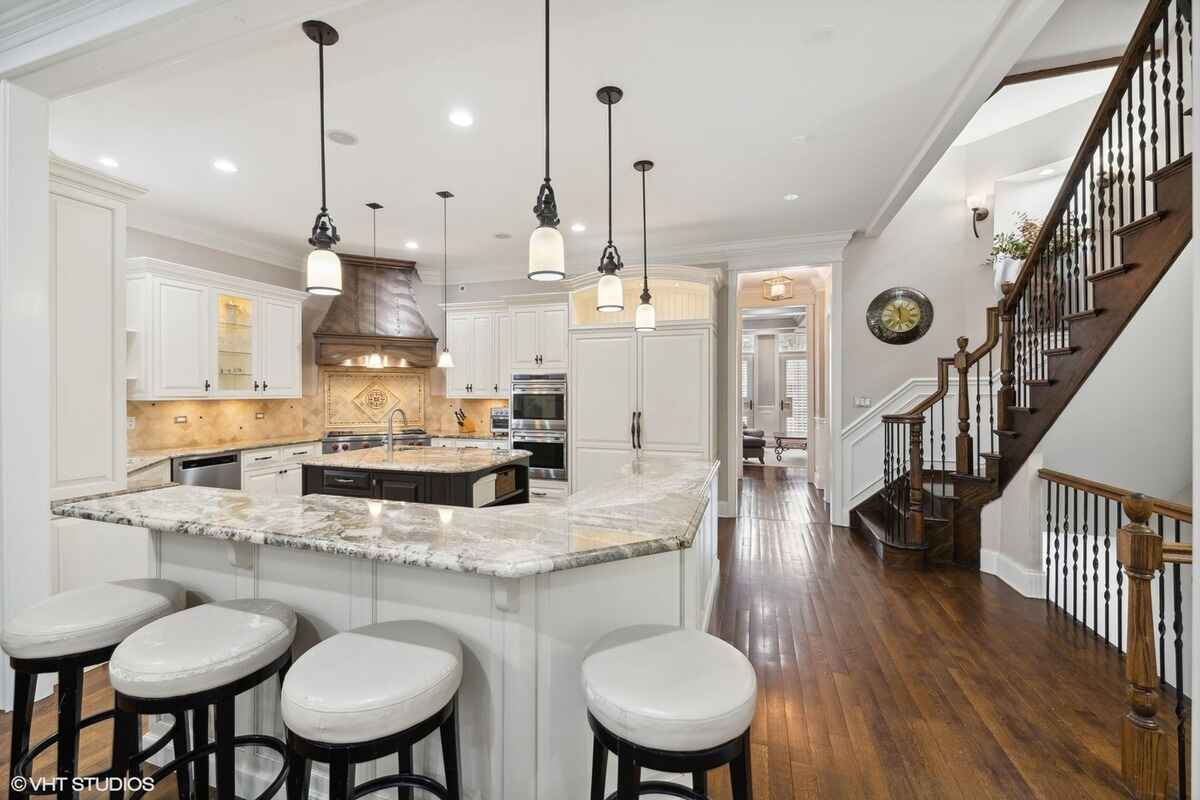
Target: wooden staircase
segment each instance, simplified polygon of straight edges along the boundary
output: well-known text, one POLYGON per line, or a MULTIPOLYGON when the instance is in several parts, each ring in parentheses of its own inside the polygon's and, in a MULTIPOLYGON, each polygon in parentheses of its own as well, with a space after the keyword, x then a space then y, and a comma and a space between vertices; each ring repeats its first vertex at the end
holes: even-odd
POLYGON ((988 338, 973 351, 964 336, 955 355, 937 359, 938 389, 904 414, 884 416, 883 487, 851 512, 851 525, 886 562, 912 567, 934 562, 979 563, 981 510, 1004 490, 1192 237, 1192 160, 1187 130, 1191 120, 1191 4, 1175 0, 1150 1, 1016 282, 1007 286, 1001 304, 988 309, 988 338))

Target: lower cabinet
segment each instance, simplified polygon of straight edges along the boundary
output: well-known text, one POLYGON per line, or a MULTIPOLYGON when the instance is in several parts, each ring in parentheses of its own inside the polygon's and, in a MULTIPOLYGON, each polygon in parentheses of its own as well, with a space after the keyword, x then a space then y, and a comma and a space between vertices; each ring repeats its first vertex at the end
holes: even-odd
POLYGON ((302 494, 319 494, 466 507, 474 506, 474 487, 477 481, 494 472, 502 472, 515 469, 515 490, 497 498, 491 505, 528 502, 530 496, 528 474, 528 461, 468 473, 412 473, 386 470, 344 469, 309 465, 304 467, 302 494))
POLYGON ((424 476, 402 475, 395 477, 384 477, 376 478, 377 486, 377 497, 386 500, 414 502, 429 502, 428 478, 424 476))
POLYGON ((303 492, 303 469, 300 464, 282 466, 278 465, 258 470, 249 470, 243 473, 242 482, 242 491, 255 496, 301 496, 303 492))

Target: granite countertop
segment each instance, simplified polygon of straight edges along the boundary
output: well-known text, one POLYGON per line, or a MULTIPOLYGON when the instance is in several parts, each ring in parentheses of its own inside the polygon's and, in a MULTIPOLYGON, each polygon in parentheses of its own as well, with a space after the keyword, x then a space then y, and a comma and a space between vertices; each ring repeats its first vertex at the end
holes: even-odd
POLYGON ((422 446, 418 447, 396 447, 390 457, 385 447, 378 447, 310 456, 299 461, 302 465, 335 468, 380 470, 455 474, 475 472, 528 459, 532 454, 523 450, 500 450, 481 448, 434 448, 422 446))
POLYGON ((453 439, 486 440, 490 441, 495 440, 505 440, 508 436, 507 430, 498 434, 483 432, 476 432, 468 433, 456 431, 449 433, 432 433, 430 438, 453 439))
POLYGON ((185 456, 194 456, 303 443, 318 442, 322 439, 321 435, 307 434, 267 438, 204 446, 196 446, 129 451, 128 456, 130 471, 150 465, 164 459, 185 456), (134 461, 143 462, 137 467, 133 467, 134 461))
POLYGON ((523 504, 475 509, 318 495, 299 497, 252 496, 239 491, 190 486, 176 486, 56 503, 52 510, 59 515, 149 528, 156 531, 291 548, 466 573, 515 578, 683 549, 692 544, 708 504, 710 482, 714 479, 719 462, 687 457, 642 455, 623 467, 621 474, 611 482, 575 493, 550 509, 543 504, 523 504))

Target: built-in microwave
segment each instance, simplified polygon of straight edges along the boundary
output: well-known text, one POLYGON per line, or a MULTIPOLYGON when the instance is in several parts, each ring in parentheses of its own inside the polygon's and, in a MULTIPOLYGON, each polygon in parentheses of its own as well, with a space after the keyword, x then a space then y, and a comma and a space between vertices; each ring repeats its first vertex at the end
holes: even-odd
POLYGON ((566 375, 561 373, 541 374, 528 374, 516 373, 512 379, 512 399, 510 405, 510 427, 514 434, 522 430, 534 430, 566 432, 567 396, 567 384, 566 375))
POLYGON ((565 481, 567 477, 566 462, 566 433, 561 431, 537 430, 511 430, 511 445, 513 449, 525 450, 531 453, 529 472, 529 477, 534 479, 557 480, 565 481))

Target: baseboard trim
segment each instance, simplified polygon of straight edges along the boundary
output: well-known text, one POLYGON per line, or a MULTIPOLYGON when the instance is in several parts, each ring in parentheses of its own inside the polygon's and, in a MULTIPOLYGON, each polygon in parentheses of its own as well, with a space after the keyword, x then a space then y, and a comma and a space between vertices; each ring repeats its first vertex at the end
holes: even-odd
POLYGON ((996 550, 982 549, 980 553, 980 571, 999 578, 1024 597, 1035 599, 1045 599, 1045 576, 1043 571, 1039 569, 1031 570, 1019 564, 1008 556, 996 550))

